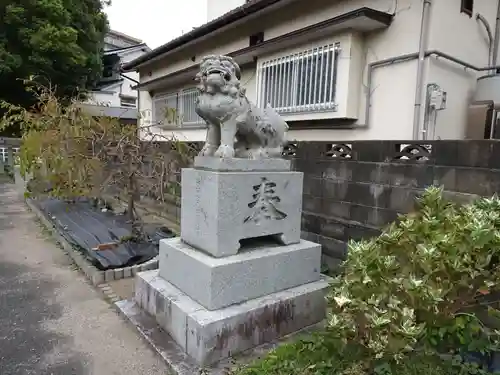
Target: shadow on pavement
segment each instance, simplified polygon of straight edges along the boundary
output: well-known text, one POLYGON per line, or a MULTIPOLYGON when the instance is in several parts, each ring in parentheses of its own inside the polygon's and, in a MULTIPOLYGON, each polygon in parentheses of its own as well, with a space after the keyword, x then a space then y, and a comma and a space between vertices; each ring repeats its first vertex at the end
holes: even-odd
MULTIPOLYGON (((49 331, 43 327, 44 321, 58 319, 62 314, 62 306, 55 301, 50 302, 55 294, 55 283, 48 279, 42 278, 33 270, 26 266, 3 261, 0 253, 0 373, 8 375, 86 375, 85 364, 85 357, 79 353, 65 351, 64 347, 70 347, 72 338, 49 331), (50 365, 44 366, 45 360, 49 360, 50 365)), ((4 226, 0 222, 0 231, 4 226)))

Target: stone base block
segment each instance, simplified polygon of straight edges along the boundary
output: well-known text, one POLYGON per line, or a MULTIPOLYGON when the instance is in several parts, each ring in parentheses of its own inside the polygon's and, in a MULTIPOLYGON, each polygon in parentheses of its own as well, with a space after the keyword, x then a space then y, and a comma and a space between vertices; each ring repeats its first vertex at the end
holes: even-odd
POLYGON ((289 334, 322 321, 326 313, 326 305, 325 294, 329 280, 324 276, 318 281, 297 287, 215 311, 207 310, 158 275, 158 270, 141 272, 136 277, 135 301, 143 309, 155 318, 158 323, 195 362, 201 366, 209 366, 223 359, 244 351, 275 340, 289 334))
POLYGON ((188 168, 183 168, 182 173, 181 232, 181 238, 187 243, 216 257, 236 255, 240 247, 240 240, 273 235, 284 245, 300 242, 300 229, 301 223, 303 172, 250 172, 246 171, 234 172, 222 172, 188 168))
POLYGON ((245 366, 266 355, 266 354, 282 345, 296 341, 299 337, 323 330, 325 321, 320 322, 317 324, 310 326, 274 341, 248 350, 231 357, 222 360, 210 367, 197 365, 172 338, 171 336, 165 333, 164 329, 159 326, 155 318, 140 308, 134 300, 121 300, 114 303, 117 310, 137 332, 151 347, 164 362, 169 369, 168 375, 194 375, 198 374, 209 375, 227 375, 233 369, 237 369, 241 366, 245 366))
POLYGON ((321 264, 321 245, 302 240, 297 244, 285 246, 262 244, 257 243, 236 255, 222 258, 215 258, 191 247, 179 238, 160 240, 160 269, 159 276, 172 284, 180 290, 209 310, 217 310, 231 305, 319 280, 321 264), (186 277, 186 270, 189 270, 189 277, 186 277))

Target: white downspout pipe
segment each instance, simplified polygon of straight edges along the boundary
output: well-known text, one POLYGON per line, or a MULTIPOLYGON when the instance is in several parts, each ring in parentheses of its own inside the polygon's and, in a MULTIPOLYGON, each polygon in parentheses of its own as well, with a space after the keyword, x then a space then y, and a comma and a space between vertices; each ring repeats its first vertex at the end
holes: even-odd
POLYGON ((491 64, 493 67, 497 65, 498 53, 499 46, 500 40, 500 0, 499 0, 497 10, 495 27, 495 31, 493 43, 493 53, 492 60, 491 64))
POLYGON ((476 15, 476 20, 477 20, 482 23, 484 27, 488 37, 488 65, 494 65, 492 61, 494 61, 493 60, 494 38, 491 29, 490 25, 486 19, 482 14, 478 13, 476 15))
POLYGON ((424 77, 425 59, 425 55, 427 48, 427 44, 429 25, 430 13, 432 0, 424 0, 421 21, 419 48, 417 66, 416 86, 415 95, 414 107, 413 130, 413 139, 417 141, 420 137, 420 125, 422 101, 424 77))

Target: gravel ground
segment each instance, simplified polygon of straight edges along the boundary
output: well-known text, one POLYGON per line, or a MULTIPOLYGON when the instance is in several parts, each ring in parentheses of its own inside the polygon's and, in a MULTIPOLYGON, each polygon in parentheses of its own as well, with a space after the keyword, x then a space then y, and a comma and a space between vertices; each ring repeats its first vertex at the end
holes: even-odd
POLYGON ((113 291, 121 300, 126 299, 130 299, 133 297, 134 285, 134 279, 132 278, 126 278, 124 279, 116 280, 108 282, 113 291))
POLYGON ((168 374, 166 366, 119 316, 113 309, 73 266, 69 258, 55 244, 36 222, 34 217, 25 206, 21 193, 12 184, 0 184, 0 374, 11 375, 146 375, 168 374))

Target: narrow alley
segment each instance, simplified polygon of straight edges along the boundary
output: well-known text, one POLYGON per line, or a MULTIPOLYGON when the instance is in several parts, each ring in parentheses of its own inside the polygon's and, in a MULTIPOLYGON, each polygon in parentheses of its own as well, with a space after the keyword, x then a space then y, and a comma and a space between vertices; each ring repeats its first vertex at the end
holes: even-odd
POLYGON ((19 191, 11 184, 0 184, 0 373, 8 375, 31 375, 146 375, 167 374, 167 368, 127 324, 73 266, 70 260, 35 220, 34 216, 27 208, 19 191))

